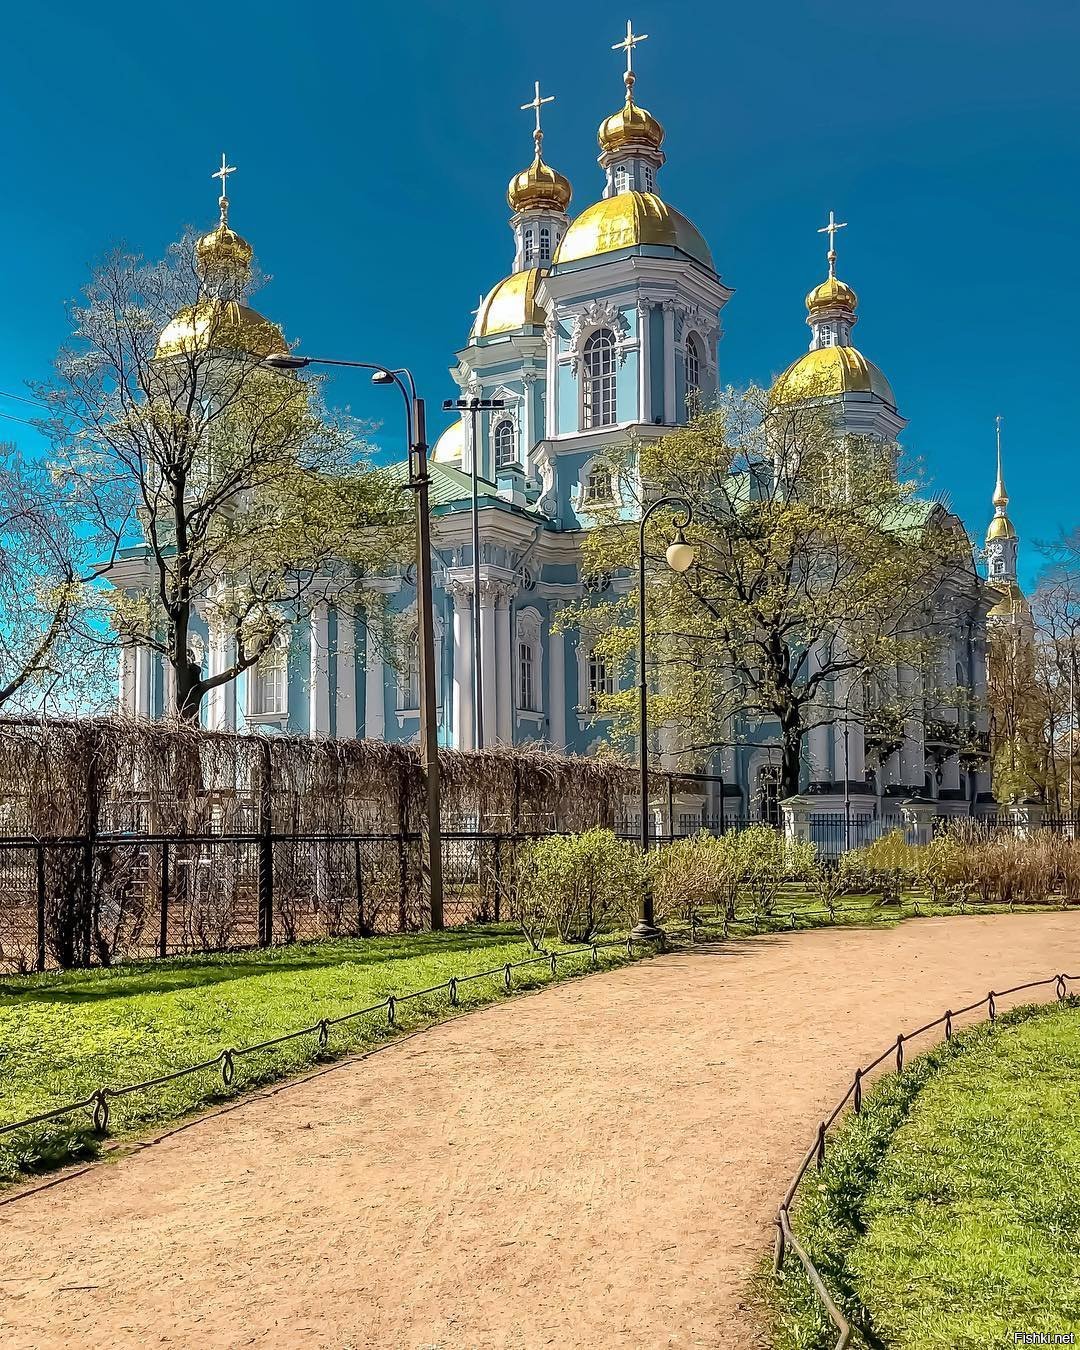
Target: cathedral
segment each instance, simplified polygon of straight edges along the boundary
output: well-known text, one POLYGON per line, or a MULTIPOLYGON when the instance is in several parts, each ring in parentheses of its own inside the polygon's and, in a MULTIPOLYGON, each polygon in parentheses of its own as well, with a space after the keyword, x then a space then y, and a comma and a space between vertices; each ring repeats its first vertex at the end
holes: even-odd
MULTIPOLYGON (((636 99, 633 32, 627 28, 623 103, 600 124, 597 199, 574 213, 571 185, 544 157, 540 89, 525 107, 535 113, 534 155, 506 189, 513 243, 510 271, 487 290, 452 367, 464 411, 438 437, 429 455, 434 536, 436 679, 440 743, 454 748, 530 743, 588 756, 606 739, 597 699, 617 688, 618 672, 576 632, 555 626, 556 613, 584 594, 581 545, 600 508, 618 505, 620 489, 604 453, 628 441, 660 437, 717 393, 722 310, 731 296, 702 232, 663 195, 664 128, 636 99), (472 495, 475 470, 478 498, 478 588, 474 586, 472 495)), ((420 689, 415 632, 416 592, 411 570, 371 581, 411 639, 412 658, 391 664, 345 609, 321 601, 261 663, 209 699, 204 720, 215 728, 408 741, 418 736, 420 689)), ((927 688, 920 714, 885 733, 868 717, 811 729, 804 750, 804 794, 819 812, 836 811, 846 799, 865 817, 891 818, 900 799, 932 797, 940 814, 971 814, 992 803, 985 761, 986 714, 938 703, 927 688)), ((830 215, 827 277, 806 296, 809 350, 791 363, 772 387, 779 403, 828 398, 841 430, 894 441, 907 425, 886 375, 853 344, 858 297, 836 274, 835 221, 830 215)), ((1017 536, 1007 515, 999 451, 995 512, 987 539, 988 585, 971 564, 928 600, 941 641, 941 684, 969 692, 968 709, 979 709, 985 698, 987 621, 1008 621, 1026 604, 1016 582, 1017 536)), ((745 727, 714 760, 700 794, 679 797, 676 828, 696 828, 720 817, 777 820, 779 809, 778 729, 767 722, 745 727)), ((122 651, 119 704, 129 716, 154 717, 170 713, 169 682, 155 653, 130 646, 122 651)), ((275 353, 288 351, 280 330, 253 310, 238 306, 235 337, 275 353)), ((159 357, 198 337, 190 317, 180 316, 159 341, 159 357)), ((236 245, 223 208, 222 224, 197 245, 206 256, 236 245)), ((224 669, 225 656, 211 631, 196 636, 209 670, 224 669)), ((920 673, 902 668, 887 673, 895 689, 911 694, 920 673)), ((133 588, 136 572, 118 570, 112 584, 133 588)))

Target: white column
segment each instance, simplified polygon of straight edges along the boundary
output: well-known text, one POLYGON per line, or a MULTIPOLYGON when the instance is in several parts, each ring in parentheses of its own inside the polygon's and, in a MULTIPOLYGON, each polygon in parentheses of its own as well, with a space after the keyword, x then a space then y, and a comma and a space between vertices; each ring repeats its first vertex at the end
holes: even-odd
POLYGON ((497 734, 500 744, 511 744, 513 740, 513 710, 512 706, 513 682, 516 672, 511 633, 511 593, 505 589, 501 589, 497 598, 496 623, 496 645, 495 672, 497 716, 497 734))
POLYGON ((546 423, 545 432, 548 438, 554 437, 558 430, 558 405, 557 401, 558 379, 558 329, 557 324, 552 317, 545 328, 547 347, 546 423))
MULTIPOLYGON (((825 783, 830 781, 829 761, 829 744, 833 727, 826 723, 813 726, 807 734, 807 740, 809 763, 809 780, 811 784, 825 783)), ((820 654, 816 645, 809 658, 810 674, 817 673, 821 668, 820 654)), ((821 716, 825 713, 820 706, 824 701, 820 692, 811 711, 812 716, 821 716)))
POLYGON ((365 699, 364 738, 383 741, 385 733, 385 664, 382 651, 369 623, 365 636, 365 699))
POLYGON ((328 607, 326 602, 318 601, 312 607, 310 617, 309 734, 313 736, 324 736, 329 734, 329 636, 328 607))
POLYGON ((833 761, 835 768, 834 779, 843 781, 846 765, 848 778, 852 783, 863 784, 865 779, 865 740, 857 678, 851 671, 838 678, 836 706, 841 710, 839 717, 833 728, 833 761), (845 754, 845 724, 847 729, 845 754))
POLYGON ((136 675, 137 649, 128 643, 120 647, 118 662, 118 701, 119 711, 122 716, 132 717, 136 715, 137 707, 136 675))
POLYGON ((900 778, 904 785, 921 790, 925 780, 925 764, 922 719, 917 709, 920 702, 918 672, 905 663, 899 673, 901 705, 906 714, 904 724, 904 740, 901 752, 900 778))
POLYGON ((355 617, 351 609, 339 606, 336 611, 337 631, 335 650, 336 736, 343 739, 353 739, 357 733, 355 617))
MULTIPOLYGON (((218 623, 214 622, 209 625, 208 638, 208 675, 213 676, 218 675, 225 669, 226 659, 226 641, 224 627, 218 623)), ((225 686, 218 685, 209 691, 207 697, 207 725, 211 730, 225 730, 225 686)))
POLYGON ((563 631, 553 631, 549 633, 548 656, 548 691, 549 725, 548 738, 553 748, 559 751, 565 751, 567 745, 566 734, 565 644, 563 631))
POLYGON ((471 615, 471 589, 459 582, 452 587, 454 605, 453 622, 453 731, 454 747, 458 749, 474 749, 474 702, 473 635, 471 615))
POLYGON ((519 448, 519 459, 523 469, 530 470, 530 458, 535 438, 534 423, 534 404, 536 376, 534 372, 524 372, 523 377, 523 397, 519 433, 521 442, 519 448))
POLYGON ((673 424, 676 419, 675 352, 675 306, 673 301, 665 301, 663 307, 664 323, 664 419, 666 424, 673 424))
POLYGON ((498 668, 496 664, 495 625, 495 584, 489 581, 482 581, 480 587, 480 656, 483 674, 482 706, 483 743, 486 748, 495 744, 497 732, 496 688, 498 677, 498 668))
MULTIPOLYGON (((944 691, 956 690, 956 659, 955 638, 953 632, 949 631, 943 642, 941 654, 941 684, 944 691)), ((960 788, 959 762, 957 756, 951 754, 943 763, 940 790, 955 794, 960 788)), ((941 703, 937 710, 937 715, 942 721, 957 725, 959 717, 958 708, 941 703)))
POLYGON ((651 339, 650 335, 652 304, 647 301, 639 301, 637 308, 639 339, 638 349, 639 365, 639 417, 642 422, 652 423, 651 339))

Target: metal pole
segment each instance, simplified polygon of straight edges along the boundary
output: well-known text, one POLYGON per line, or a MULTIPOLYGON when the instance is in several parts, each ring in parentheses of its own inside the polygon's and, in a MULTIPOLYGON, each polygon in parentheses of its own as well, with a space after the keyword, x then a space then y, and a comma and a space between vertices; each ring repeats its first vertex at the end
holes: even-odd
POLYGON ((1075 636, 1070 634, 1069 703, 1069 738, 1068 749, 1069 753, 1068 772, 1068 805, 1070 818, 1074 808, 1074 773, 1075 729, 1075 636))
POLYGON ((849 749, 849 718, 845 714, 844 727, 844 766, 845 770, 844 793, 845 833, 845 850, 851 850, 851 811, 850 788, 849 749))
POLYGON ((430 899, 430 922, 433 932, 444 927, 440 808, 440 788, 435 661, 431 539, 425 405, 423 400, 414 396, 412 402, 413 421, 415 440, 410 452, 410 481, 416 492, 418 548, 417 573, 421 673, 420 741, 425 787, 430 899))
POLYGON ((474 697, 474 748, 478 750, 484 747, 484 734, 482 705, 483 691, 480 602, 480 573, 478 495, 478 428, 479 410, 474 401, 469 413, 472 431, 471 480, 473 594, 472 598, 474 697))

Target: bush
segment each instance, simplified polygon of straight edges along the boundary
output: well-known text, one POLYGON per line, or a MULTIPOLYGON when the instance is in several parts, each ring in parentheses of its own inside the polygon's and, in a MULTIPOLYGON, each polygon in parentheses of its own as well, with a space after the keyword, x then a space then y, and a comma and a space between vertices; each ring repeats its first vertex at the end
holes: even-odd
POLYGON ((788 840, 784 834, 766 825, 753 825, 742 831, 736 836, 743 887, 749 895, 756 912, 763 915, 771 914, 777 893, 785 881, 805 878, 816 865, 817 859, 813 845, 805 841, 788 840))
POLYGON ((652 885, 656 920, 661 924, 674 915, 694 929, 697 911, 703 906, 723 907, 730 917, 734 912, 741 872, 739 836, 734 834, 720 837, 702 834, 660 848, 649 855, 649 872, 652 885))
POLYGON ((921 864, 919 848, 908 843, 903 830, 893 830, 860 849, 851 851, 842 858, 840 868, 846 889, 879 894, 882 904, 899 904, 903 890, 912 886, 920 875, 921 864))
POLYGON ((616 919, 634 923, 646 882, 646 865, 636 844, 618 840, 610 830, 596 829, 577 835, 547 837, 529 842, 519 850, 512 885, 509 889, 511 907, 525 937, 535 949, 542 950, 553 929, 563 942, 587 942, 616 919))

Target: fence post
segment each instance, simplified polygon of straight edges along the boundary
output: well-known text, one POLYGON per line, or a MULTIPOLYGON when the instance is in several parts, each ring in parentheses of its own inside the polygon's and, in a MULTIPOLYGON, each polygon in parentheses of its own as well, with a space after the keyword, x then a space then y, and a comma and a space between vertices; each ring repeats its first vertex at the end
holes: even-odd
POLYGON ((502 841, 501 836, 497 836, 495 840, 494 871, 494 889, 493 912, 494 921, 499 923, 501 916, 501 845, 502 841))
POLYGON ((354 844, 354 865, 357 911, 357 937, 364 937, 364 885, 362 861, 361 843, 358 839, 354 844))
POLYGON ((260 748, 258 890, 258 939, 260 947, 270 946, 273 940, 273 867, 271 757, 271 747, 267 738, 260 748))
POLYGON ((398 836, 399 866, 399 913, 398 932, 407 932, 409 876, 407 844, 403 834, 398 836))
POLYGON ((36 847, 36 914, 37 918, 36 969, 44 972, 46 961, 46 881, 44 845, 39 841, 36 847))
POLYGON ((160 915, 159 954, 162 959, 168 955, 168 913, 170 880, 169 875, 169 843, 166 839, 162 844, 161 868, 160 877, 160 915))
POLYGON ((675 834, 674 827, 674 801, 673 778, 672 772, 667 772, 666 778, 667 829, 670 843, 674 841, 675 834))

